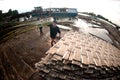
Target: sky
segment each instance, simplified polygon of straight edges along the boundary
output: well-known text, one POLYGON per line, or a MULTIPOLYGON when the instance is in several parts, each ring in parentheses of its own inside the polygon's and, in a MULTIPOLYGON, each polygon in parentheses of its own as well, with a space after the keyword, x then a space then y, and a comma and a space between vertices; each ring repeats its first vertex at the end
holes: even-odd
POLYGON ((6 12, 10 9, 14 10, 18 10, 20 14, 21 13, 24 12, 31 11, 35 8, 33 7, 42 6, 43 8, 47 8, 51 7, 51 8, 55 7, 59 7, 62 8, 60 7, 64 8, 62 7, 70 8, 78 8, 76 9, 80 12, 95 12, 93 13, 102 15, 110 20, 115 23, 119 25, 120 25, 120 0, 0 0, 0 10, 4 11, 2 12, 6 12))

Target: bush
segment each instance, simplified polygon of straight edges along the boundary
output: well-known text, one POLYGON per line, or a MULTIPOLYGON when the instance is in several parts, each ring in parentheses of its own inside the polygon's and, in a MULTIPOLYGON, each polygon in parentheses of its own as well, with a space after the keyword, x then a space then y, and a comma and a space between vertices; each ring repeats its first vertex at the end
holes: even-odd
POLYGON ((20 23, 14 22, 7 22, 3 23, 5 22, 0 22, 0 31, 4 29, 12 27, 19 24, 20 23))

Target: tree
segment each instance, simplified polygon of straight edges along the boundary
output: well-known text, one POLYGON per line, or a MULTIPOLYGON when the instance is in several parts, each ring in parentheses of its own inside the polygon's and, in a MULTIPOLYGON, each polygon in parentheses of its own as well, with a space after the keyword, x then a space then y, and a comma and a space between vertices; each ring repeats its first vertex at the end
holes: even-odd
POLYGON ((2 10, 0 10, 0 15, 2 15, 2 10))
POLYGON ((96 16, 96 13, 95 15, 92 11, 92 13, 87 13, 92 16, 96 16))
POLYGON ((18 15, 19 14, 17 10, 14 10, 12 11, 13 15, 18 15))
POLYGON ((12 16, 13 14, 13 13, 12 9, 9 9, 8 13, 7 11, 7 16, 12 16))
POLYGON ((105 19, 103 20, 110 21, 108 19, 100 15, 97 15, 98 18, 105 19))
POLYGON ((0 10, 0 22, 2 19, 2 10, 0 10))

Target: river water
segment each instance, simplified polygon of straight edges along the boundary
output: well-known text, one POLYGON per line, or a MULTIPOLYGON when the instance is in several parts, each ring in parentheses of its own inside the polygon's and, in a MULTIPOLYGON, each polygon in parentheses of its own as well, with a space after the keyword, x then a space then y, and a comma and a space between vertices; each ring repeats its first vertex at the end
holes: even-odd
MULTIPOLYGON (((74 20, 74 22, 73 26, 78 27, 80 31, 81 31, 87 34, 91 34, 103 39, 106 41, 111 42, 109 43, 113 43, 111 39, 109 38, 107 34, 109 34, 107 30, 104 29, 100 26, 88 23, 84 20, 80 19, 76 20, 74 20), (91 27, 93 26, 96 28, 91 27)), ((68 29, 72 29, 67 26, 58 25, 59 27, 65 29, 63 28, 68 29)))

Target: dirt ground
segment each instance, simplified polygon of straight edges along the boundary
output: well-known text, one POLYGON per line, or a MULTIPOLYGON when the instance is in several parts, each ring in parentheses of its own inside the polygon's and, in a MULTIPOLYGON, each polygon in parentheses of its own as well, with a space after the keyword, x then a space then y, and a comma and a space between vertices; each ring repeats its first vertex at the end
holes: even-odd
MULTIPOLYGON (((5 42, 0 44, 0 54, 1 52, 0 57, 0 80, 10 80, 9 76, 8 75, 7 73, 9 73, 11 78, 12 76, 11 80, 14 80, 18 79, 19 78, 14 79, 14 77, 13 76, 13 75, 17 75, 18 73, 18 77, 24 77, 20 80, 27 80, 36 69, 35 68, 35 63, 39 62, 39 60, 40 62, 42 57, 43 59, 46 55, 45 52, 51 47, 50 42, 50 36, 49 27, 43 27, 43 33, 45 34, 41 35, 40 34, 40 33, 38 29, 36 28, 34 28, 21 34, 17 35, 16 35, 11 39, 10 39, 5 42), (21 59, 17 59, 13 57, 17 57, 13 55, 17 54, 20 58, 21 59), (1 76, 2 76, 5 75, 9 78, 2 79, 1 76), (13 71, 11 69, 11 72, 8 70, 10 65, 12 69, 13 69, 13 71), (7 66, 5 66, 9 63, 11 63, 11 64, 7 66), (20 60, 24 62, 21 62, 21 65, 19 61, 20 60), (10 73, 13 73, 14 70, 16 73, 12 74, 10 73), (14 60, 13 62, 8 60, 14 60), (14 66, 14 61, 16 62, 14 66), (26 72, 26 74, 22 74, 25 72, 26 72), (14 58, 15 59, 11 59, 13 58, 14 58), (28 66, 23 66, 26 65, 28 66), (30 65, 30 69, 29 67, 30 65), (32 70, 33 68, 33 72, 32 70), (7 61, 4 61, 5 60, 7 61), (27 63, 24 63, 25 62, 27 63), (29 77, 26 77, 27 76, 29 77)), ((63 37, 68 31, 69 30, 65 30, 61 29, 61 37, 63 37)), ((79 30, 79 29, 75 27, 73 28, 72 26, 73 30, 79 30)), ((18 31, 21 31, 25 29, 23 29, 18 29, 18 31)), ((113 29, 110 29, 110 32, 113 32, 113 29)), ((114 35, 112 35, 113 37, 113 41, 114 39, 114 35)), ((103 24, 100 26, 103 26, 104 22, 103 24)), ((117 33, 118 32, 114 33, 117 34, 117 33)), ((26 26, 29 27, 31 26, 26 26)))
MULTIPOLYGON (((50 44, 50 36, 49 27, 43 27, 43 30, 44 34, 42 35, 40 35, 40 33, 38 29, 37 28, 33 30, 25 32, 25 33, 18 35, 4 43, 3 42, 0 46, 0 48, 4 47, 7 48, 9 47, 13 49, 20 57, 22 59, 29 65, 34 69, 35 69, 34 64, 40 61, 42 57, 43 57, 47 54, 44 53, 51 47, 50 44)), ((61 36, 65 36, 63 35, 67 32, 66 30, 62 30, 61 28, 61 36)))

